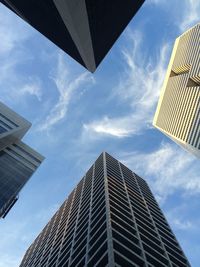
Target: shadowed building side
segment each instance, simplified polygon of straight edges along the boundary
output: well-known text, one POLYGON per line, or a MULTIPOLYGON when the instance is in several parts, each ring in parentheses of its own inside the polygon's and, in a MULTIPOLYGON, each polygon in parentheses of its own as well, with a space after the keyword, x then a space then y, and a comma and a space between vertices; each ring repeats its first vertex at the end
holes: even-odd
POLYGON ((67 53, 82 65, 92 72, 94 72, 120 35, 141 6, 145 0, 123 0, 125 1, 117 0, 95 0, 80 0, 76 1, 72 0, 47 0, 43 1, 37 0, 0 0, 3 4, 14 12, 67 53))
POLYGON ((66 28, 65 24, 64 24, 62 19, 52 0, 47 0, 43 1, 37 0, 28 0, 30 1, 22 0, 16 0, 12 1, 6 0, 1 0, 2 3, 14 12, 33 27, 50 40, 60 48, 85 67, 85 65, 72 39, 70 34, 66 28))
POLYGON ((90 31, 93 47, 96 66, 98 66, 112 47, 131 20, 135 16, 137 12, 145 1, 146 0, 138 0, 134 1, 130 0, 108 0, 110 1, 104 0, 98 1, 89 0, 85 0, 86 4, 89 23, 90 27, 90 31))

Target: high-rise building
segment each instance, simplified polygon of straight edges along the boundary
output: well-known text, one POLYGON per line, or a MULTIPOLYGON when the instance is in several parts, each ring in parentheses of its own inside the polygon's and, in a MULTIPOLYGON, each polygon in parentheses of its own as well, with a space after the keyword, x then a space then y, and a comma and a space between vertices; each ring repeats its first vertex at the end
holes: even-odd
POLYGON ((153 125, 182 147, 195 155, 195 156, 200 157, 200 62, 199 58, 200 52, 200 24, 198 24, 187 31, 176 39, 163 86, 159 100, 153 123, 153 125))
POLYGON ((129 22, 141 6, 145 0, 102 0, 80 0, 76 1, 72 0, 47 0, 43 1, 39 0, 0 0, 5 5, 40 32, 82 65, 93 73, 103 59, 129 22))
POLYGON ((18 199, 18 195, 20 191, 25 184, 41 163, 44 158, 38 153, 21 141, 22 138, 28 130, 30 128, 31 124, 19 115, 0 102, 0 217, 4 218, 18 199))
POLYGON ((121 163, 108 154, 103 152, 96 161, 52 218, 27 251, 21 263, 20 267, 69 267, 79 267, 83 266, 92 267, 116 266, 131 267, 135 266, 146 267, 188 267, 190 265, 157 203, 146 182, 121 163))

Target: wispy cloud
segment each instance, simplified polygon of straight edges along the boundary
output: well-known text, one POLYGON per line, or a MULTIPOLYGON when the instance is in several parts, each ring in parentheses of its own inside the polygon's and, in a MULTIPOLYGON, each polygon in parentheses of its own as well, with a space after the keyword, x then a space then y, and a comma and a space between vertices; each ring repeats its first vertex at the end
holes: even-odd
POLYGON ((161 5, 166 3, 166 0, 150 0, 144 3, 149 4, 161 5))
POLYGON ((42 99, 42 95, 43 93, 41 83, 39 79, 37 78, 36 78, 32 80, 23 86, 19 92, 20 95, 24 95, 28 94, 32 96, 35 96, 38 100, 39 101, 43 100, 42 99))
MULTIPOLYGON (((168 61, 170 48, 167 43, 164 42, 155 58, 150 56, 146 58, 142 45, 143 39, 142 33, 137 31, 132 32, 128 29, 127 33, 128 39, 126 47, 130 48, 123 49, 122 52, 124 59, 124 72, 122 75, 118 88, 114 89, 114 96, 125 102, 128 107, 131 107, 131 111, 129 110, 127 115, 120 116, 120 115, 107 114, 100 118, 83 125, 83 133, 86 132, 92 137, 98 138, 99 137, 112 136, 118 138, 126 137, 139 133, 150 125, 153 117, 166 70, 166 65, 168 61)), ((177 26, 181 29, 181 33, 196 23, 200 20, 199 13, 200 15, 200 2, 195 0, 185 0, 181 2, 181 11, 178 16, 177 26)), ((161 6, 167 6, 170 11, 171 3, 164 0, 162 1, 152 0, 147 4, 153 4, 161 6)), ((174 6, 179 6, 180 2, 176 1, 174 6)))
POLYGON ((33 56, 26 49, 26 42, 31 40, 33 34, 32 29, 27 23, 22 22, 22 20, 7 8, 1 4, 0 7, 0 38, 1 42, 0 47, 0 73, 1 77, 0 81, 1 95, 2 100, 9 102, 14 99, 15 101, 22 100, 22 96, 26 97, 29 95, 35 96, 40 102, 42 95, 42 89, 40 81, 38 77, 36 77, 24 75, 21 70, 23 69, 22 65, 29 60, 33 56))
POLYGON ((176 145, 167 143, 162 143, 160 147, 156 150, 148 154, 136 153, 127 153, 122 157, 122 161, 126 164, 137 173, 144 176, 149 182, 151 184, 154 191, 160 201, 164 201, 168 195, 172 194, 176 191, 181 189, 184 194, 200 194, 200 181, 199 177, 200 169, 199 161, 188 153, 183 150, 176 145))
POLYGON ((84 131, 86 131, 88 135, 91 131, 96 133, 100 136, 106 135, 110 136, 119 137, 117 138, 127 137, 131 135, 132 133, 137 131, 138 130, 136 125, 135 124, 135 129, 131 122, 131 119, 133 122, 134 118, 131 117, 133 116, 128 117, 114 118, 110 118, 106 116, 104 118, 99 121, 94 121, 89 124, 85 124, 83 125, 84 131))
POLYGON ((159 93, 164 77, 166 65, 166 56, 168 52, 168 45, 164 43, 157 55, 155 60, 150 57, 146 58, 142 50, 141 41, 142 43, 142 35, 138 32, 133 32, 129 30, 128 33, 129 44, 126 46, 130 49, 123 49, 122 52, 124 60, 124 73, 120 79, 118 88, 115 88, 114 96, 123 101, 131 108, 131 112, 129 111, 127 115, 115 117, 112 115, 107 115, 100 119, 83 125, 84 129, 88 132, 90 131, 101 136, 106 135, 110 135, 116 137, 125 137, 137 134, 143 129, 145 129, 152 120, 159 94, 159 93))
MULTIPOLYGON (((174 229, 184 231, 194 231, 198 224, 197 222, 199 222, 199 216, 193 216, 194 215, 191 209, 191 205, 190 205, 189 201, 181 201, 181 203, 179 203, 179 205, 173 207, 168 208, 166 214, 168 220, 174 229), (191 213, 192 216, 189 217, 188 218, 188 213, 191 213)), ((193 207, 193 211, 194 209, 195 203, 193 207)))
POLYGON ((166 8, 169 12, 171 9, 171 16, 174 21, 175 21, 177 26, 179 27, 180 33, 182 33, 186 30, 195 25, 195 24, 200 22, 200 1, 196 0, 176 0, 169 2, 171 1, 163 0, 150 0, 145 4, 152 4, 161 7, 166 10, 166 8), (176 9, 179 8, 179 10, 176 9))
POLYGON ((0 38, 1 42, 0 49, 0 56, 7 56, 14 48, 15 50, 21 46, 21 43, 29 38, 31 33, 28 29, 27 25, 22 23, 21 23, 20 19, 9 10, 4 6, 0 3, 0 38))
POLYGON ((182 32, 188 29, 193 26, 197 23, 200 22, 200 1, 196 0, 185 0, 185 8, 183 14, 183 18, 180 24, 180 29, 182 32))
POLYGON ((11 267, 18 266, 19 260, 16 255, 13 255, 11 258, 10 254, 5 254, 3 255, 2 255, 0 263, 0 267, 6 267, 10 266, 11 267))
POLYGON ((19 266, 19 265, 26 250, 33 240, 38 234, 41 229, 51 217, 58 209, 59 205, 55 203, 50 206, 40 210, 39 212, 33 213, 22 221, 20 220, 16 221, 12 221, 12 223, 8 226, 5 221, 1 221, 0 237, 1 235, 0 250, 0 267, 10 267, 19 266), (8 248, 13 253, 7 254, 6 252, 8 248), (15 244, 18 243, 17 251, 15 244), (12 242, 9 241, 12 240, 12 242))
POLYGON ((79 75, 73 79, 73 74, 72 76, 69 70, 69 69, 64 61, 64 59, 63 54, 59 54, 57 68, 55 77, 53 77, 53 81, 55 82, 56 88, 58 95, 58 100, 57 102, 50 111, 44 122, 39 128, 41 131, 50 129, 52 127, 60 121, 66 116, 70 102, 74 96, 75 92, 81 89, 85 86, 85 84, 90 85, 94 83, 94 79, 92 75, 90 73, 86 72, 83 73, 79 75))
POLYGON ((184 230, 188 230, 192 228, 193 226, 192 222, 190 221, 185 221, 181 220, 178 218, 174 218, 171 220, 171 224, 173 224, 175 228, 176 227, 177 229, 184 230))
POLYGON ((25 76, 24 77, 18 69, 23 60, 17 55, 13 54, 15 55, 11 55, 11 58, 7 58, 0 67, 1 81, 0 79, 1 96, 2 100, 8 102, 15 100, 16 101, 23 102, 24 99, 29 96, 33 96, 37 98, 38 102, 42 100, 43 90, 41 81, 39 77, 33 75, 29 77, 25 76))

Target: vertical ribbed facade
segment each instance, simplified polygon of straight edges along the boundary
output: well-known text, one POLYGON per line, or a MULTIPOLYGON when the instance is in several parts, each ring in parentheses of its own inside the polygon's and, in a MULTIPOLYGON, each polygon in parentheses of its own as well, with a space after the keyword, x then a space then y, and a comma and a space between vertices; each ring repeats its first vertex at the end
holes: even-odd
POLYGON ((154 120, 154 126, 170 137, 173 140, 200 158, 200 24, 198 24, 192 28, 176 39, 176 40, 162 90, 154 120))
POLYGON ((112 267, 116 266, 129 267, 136 266, 147 267, 162 267, 166 266, 175 267, 186 267, 190 266, 185 256, 159 207, 152 194, 146 182, 118 161, 106 153, 102 153, 96 161, 69 196, 26 252, 20 267, 79 267, 83 266, 92 267, 97 266, 101 267, 108 266, 112 267))

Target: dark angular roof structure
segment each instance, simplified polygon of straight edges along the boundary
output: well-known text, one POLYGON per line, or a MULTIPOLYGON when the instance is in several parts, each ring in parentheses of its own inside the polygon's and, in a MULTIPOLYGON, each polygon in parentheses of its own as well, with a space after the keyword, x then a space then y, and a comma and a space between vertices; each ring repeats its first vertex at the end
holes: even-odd
POLYGON ((82 65, 93 73, 106 55, 122 32, 144 2, 145 0, 78 0, 6 0, 0 0, 2 3, 35 28, 82 65))

